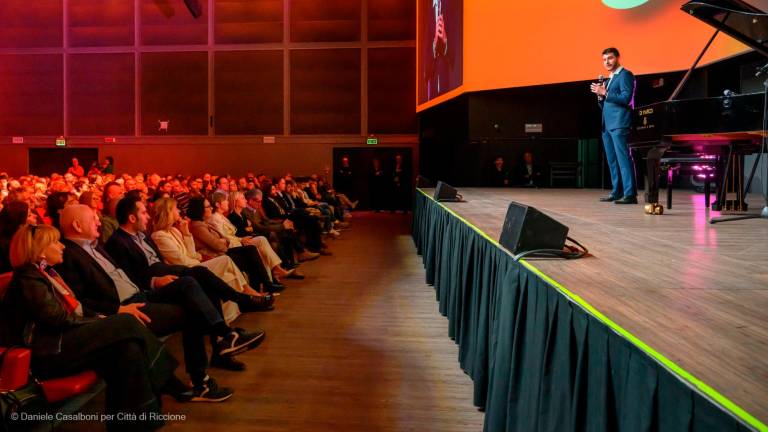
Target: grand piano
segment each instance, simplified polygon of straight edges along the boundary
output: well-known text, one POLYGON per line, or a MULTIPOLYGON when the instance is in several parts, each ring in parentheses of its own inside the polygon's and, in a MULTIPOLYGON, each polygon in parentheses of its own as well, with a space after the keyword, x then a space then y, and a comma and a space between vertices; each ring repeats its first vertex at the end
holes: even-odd
POLYGON ((714 27, 716 31, 668 100, 635 108, 633 114, 633 127, 628 140, 629 147, 647 160, 647 172, 645 202, 645 212, 651 214, 663 214, 663 208, 659 203, 659 183, 662 157, 674 157, 684 161, 709 160, 714 167, 714 180, 717 185, 716 198, 712 205, 713 210, 746 211, 744 172, 744 155, 759 151, 762 144, 763 127, 764 93, 738 94, 728 91, 722 96, 690 99, 676 99, 700 60, 719 32, 725 33, 768 57, 768 14, 741 0, 698 0, 685 3, 682 10, 714 27))

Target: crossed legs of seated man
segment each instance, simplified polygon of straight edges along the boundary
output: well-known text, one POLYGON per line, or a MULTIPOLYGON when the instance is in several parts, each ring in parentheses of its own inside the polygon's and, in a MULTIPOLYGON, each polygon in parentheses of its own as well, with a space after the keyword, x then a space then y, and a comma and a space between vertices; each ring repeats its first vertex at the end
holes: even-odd
POLYGON ((205 372, 208 365, 205 345, 205 334, 210 333, 215 357, 230 357, 258 346, 264 338, 264 332, 249 334, 240 329, 232 329, 225 322, 220 312, 220 301, 218 310, 208 298, 198 283, 190 277, 181 277, 161 288, 146 292, 139 292, 124 301, 118 311, 131 314, 146 324, 153 333, 162 337, 181 331, 186 369, 193 383, 195 395, 193 401, 224 400, 230 396, 232 391, 225 388, 218 389, 205 372))
MULTIPOLYGON (((179 277, 167 285, 147 292, 148 298, 158 301, 179 296, 188 297, 177 292, 179 283, 192 278, 201 289, 191 297, 196 297, 202 293, 209 301, 200 300, 201 306, 195 308, 208 310, 206 303, 211 305, 215 310, 217 316, 216 320, 224 316, 221 305, 223 301, 232 301, 238 304, 242 312, 271 310, 275 299, 271 296, 256 297, 237 292, 207 268, 202 266, 197 266, 189 268, 180 266, 154 265, 150 267, 151 272, 162 273, 164 277, 170 274, 179 277)), ((211 332, 212 354, 210 364, 215 367, 237 371, 245 370, 246 365, 235 359, 235 353, 224 352, 218 344, 218 336, 215 332, 211 332)), ((252 349, 259 345, 265 336, 265 332, 259 329, 253 335, 259 338, 250 344, 248 349, 252 349)), ((235 329, 241 333, 243 329, 235 329)))
POLYGON ((263 330, 251 335, 229 327, 196 280, 190 277, 177 278, 156 289, 142 290, 119 268, 108 254, 94 242, 99 238, 98 218, 88 206, 72 205, 62 211, 60 224, 65 246, 63 262, 56 267, 86 308, 108 316, 117 313, 129 313, 148 325, 155 335, 165 336, 181 329, 187 369, 192 379, 197 400, 225 400, 224 394, 231 393, 216 387, 215 381, 209 380, 205 372, 207 364, 204 341, 204 335, 209 332, 217 337, 216 348, 224 356, 230 356, 256 346, 264 337, 263 330))

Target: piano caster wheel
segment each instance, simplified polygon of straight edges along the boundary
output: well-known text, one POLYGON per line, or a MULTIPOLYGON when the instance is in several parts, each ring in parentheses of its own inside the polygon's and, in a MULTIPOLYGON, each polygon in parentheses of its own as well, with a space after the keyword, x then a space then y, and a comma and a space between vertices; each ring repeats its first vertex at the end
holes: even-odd
POLYGON ((646 214, 653 215, 662 215, 664 210, 663 206, 657 203, 649 203, 644 206, 644 210, 646 214))

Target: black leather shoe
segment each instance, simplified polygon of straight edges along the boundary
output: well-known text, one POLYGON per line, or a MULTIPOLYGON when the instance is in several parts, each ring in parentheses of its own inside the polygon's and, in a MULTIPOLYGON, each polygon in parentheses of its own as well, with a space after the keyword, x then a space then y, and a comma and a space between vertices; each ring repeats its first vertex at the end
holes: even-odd
POLYGON ((269 311, 274 309, 274 297, 271 295, 266 295, 264 296, 248 296, 238 300, 237 304, 241 312, 245 313, 250 312, 269 311))
POLYGON ((269 292, 270 293, 282 292, 286 287, 286 286, 280 283, 270 282, 265 282, 263 285, 265 291, 269 292))
POLYGON ((223 357, 215 355, 211 357, 210 366, 216 368, 232 371, 242 371, 246 370, 246 364, 238 360, 233 357, 223 357))
POLYGON ((615 201, 613 202, 616 204, 637 204, 638 202, 636 196, 626 196, 622 198, 615 201))
POLYGON ((609 202, 616 201, 617 199, 616 197, 609 195, 610 196, 598 198, 600 202, 609 202))

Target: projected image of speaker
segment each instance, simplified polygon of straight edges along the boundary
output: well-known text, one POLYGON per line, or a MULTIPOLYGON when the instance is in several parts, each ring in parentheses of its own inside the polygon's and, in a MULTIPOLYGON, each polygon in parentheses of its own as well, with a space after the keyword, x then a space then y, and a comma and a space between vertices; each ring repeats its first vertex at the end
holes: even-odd
POLYGON ((203 10, 199 0, 184 0, 184 2, 186 6, 194 18, 198 18, 203 15, 202 14, 203 10))
POLYGON ((516 202, 511 202, 503 225, 499 243, 514 255, 515 259, 533 253, 541 253, 559 256, 558 251, 563 252, 569 229, 564 225, 533 207, 524 205, 516 202))
POLYGON ((458 193, 456 189, 444 182, 438 181, 435 191, 433 196, 436 201, 449 202, 462 202, 462 196, 458 193))

